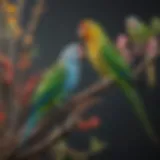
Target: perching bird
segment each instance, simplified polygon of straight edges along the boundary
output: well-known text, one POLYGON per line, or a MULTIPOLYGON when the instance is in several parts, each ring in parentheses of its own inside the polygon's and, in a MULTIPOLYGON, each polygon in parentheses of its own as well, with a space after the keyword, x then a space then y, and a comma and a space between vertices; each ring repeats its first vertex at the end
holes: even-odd
POLYGON ((87 51, 87 55, 86 55, 88 59, 98 73, 104 78, 108 77, 116 82, 124 93, 130 102, 133 106, 133 109, 142 123, 148 135, 151 139, 156 141, 157 137, 154 131, 146 113, 145 112, 143 103, 135 89, 133 83, 132 71, 124 59, 120 54, 118 50, 110 40, 108 36, 104 31, 105 30, 101 27, 102 26, 93 20, 87 19, 82 21, 79 25, 78 32, 79 38, 81 38, 84 42, 85 47, 87 51))
POLYGON ((160 34, 160 17, 154 17, 151 19, 150 26, 154 35, 159 36, 160 34))
POLYGON ((130 16, 126 18, 125 23, 126 31, 128 35, 128 36, 131 40, 132 42, 136 44, 143 45, 147 42, 148 38, 150 38, 153 34, 149 26, 142 21, 138 18, 134 16, 130 16))
POLYGON ((62 106, 65 100, 70 97, 74 90, 77 86, 79 83, 81 71, 81 62, 79 56, 79 44, 75 43, 73 43, 68 45, 63 49, 57 62, 52 66, 50 68, 44 75, 41 80, 34 94, 33 95, 31 102, 31 111, 29 116, 28 121, 26 124, 23 137, 23 140, 26 140, 30 134, 32 130, 36 127, 39 121, 53 109, 53 107, 58 107, 62 106))
MULTIPOLYGON (((153 29, 149 26, 141 21, 141 20, 136 17, 131 16, 126 19, 126 30, 128 34, 130 39, 136 47, 140 50, 135 52, 141 53, 145 52, 143 51, 147 44, 150 39, 155 36, 156 32, 155 33, 155 29, 153 29)), ((156 84, 156 74, 154 62, 150 63, 147 62, 151 60, 150 52, 146 51, 144 57, 146 65, 146 67, 147 83, 149 87, 154 88, 156 84)))

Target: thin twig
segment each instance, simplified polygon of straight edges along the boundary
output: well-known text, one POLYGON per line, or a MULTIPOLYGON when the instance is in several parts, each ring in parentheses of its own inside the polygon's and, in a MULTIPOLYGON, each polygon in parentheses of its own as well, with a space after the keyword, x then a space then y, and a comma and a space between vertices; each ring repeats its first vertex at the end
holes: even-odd
MULTIPOLYGON (((16 63, 17 59, 16 59, 18 55, 17 54, 17 43, 19 39, 15 38, 14 33, 11 38, 10 46, 9 49, 10 57, 12 61, 13 67, 14 72, 15 70, 14 80, 13 78, 13 83, 10 87, 10 99, 9 101, 11 102, 10 107, 11 111, 11 115, 10 118, 11 116, 10 122, 11 122, 9 127, 8 134, 13 134, 15 131, 16 126, 18 118, 17 117, 18 113, 19 113, 17 108, 20 108, 20 105, 16 99, 15 101, 14 93, 15 87, 16 89, 17 81, 17 77, 18 79, 16 72, 16 63)), ((24 5, 24 0, 19 0, 18 3, 17 8, 16 6, 17 10, 17 14, 16 12, 17 20, 17 24, 20 30, 21 27, 19 26, 20 24, 20 22, 21 18, 24 5)))
MULTIPOLYGON (((8 96, 8 101, 10 110, 10 114, 8 114, 10 124, 9 125, 8 130, 7 130, 5 135, 4 138, 5 139, 7 144, 10 142, 12 136, 13 137, 14 137, 16 129, 16 125, 18 120, 17 116, 18 114, 18 110, 16 109, 21 107, 20 106, 17 100, 15 99, 14 92, 16 84, 17 84, 16 73, 15 73, 12 85, 8 88, 9 93, 8 96)), ((21 35, 18 35, 18 39, 16 36, 15 38, 15 33, 12 33, 12 35, 10 41, 9 52, 9 56, 12 61, 13 66, 13 70, 16 71, 17 49, 17 43, 21 35)), ((22 14, 21 13, 23 6, 23 2, 24 2, 23 0, 17 5, 20 5, 16 7, 18 13, 14 16, 17 16, 16 21, 17 19, 17 24, 19 28, 17 29, 21 29, 20 24, 20 19, 22 14)), ((8 153, 13 150, 11 149, 12 150, 8 150, 8 153)), ((7 8, 7 3, 6 6, 7 8)), ((7 19, 7 14, 6 17, 7 19)), ((6 154, 5 156, 7 156, 6 154)))
POLYGON ((149 59, 146 63, 144 59, 142 62, 137 66, 139 67, 135 67, 137 68, 133 71, 133 75, 135 76, 135 79, 137 79, 137 75, 138 75, 144 71, 146 66, 147 64, 147 66, 151 64, 151 63, 157 59, 158 56, 159 58, 159 55, 155 56, 151 58, 150 57, 150 61, 149 59))
POLYGON ((34 35, 40 20, 42 12, 43 12, 44 4, 45 6, 45 1, 43 0, 38 0, 40 1, 37 0, 37 4, 36 5, 33 9, 33 11, 32 11, 30 20, 27 26, 27 28, 23 37, 22 41, 22 45, 24 48, 32 45, 33 41, 33 37, 34 35))
POLYGON ((17 0, 18 7, 17 10, 17 16, 16 14, 17 18, 17 22, 18 26, 21 26, 21 22, 24 9, 25 4, 25 0, 17 0))
MULTIPOLYGON (((32 47, 33 41, 33 35, 36 29, 41 16, 42 10, 44 6, 44 0, 39 0, 39 1, 37 0, 36 6, 35 6, 31 15, 31 18, 28 24, 26 31, 25 30, 23 37, 21 46, 25 48, 25 47, 29 48, 28 47, 30 48, 30 52, 32 47)), ((20 84, 22 80, 23 80, 25 75, 21 75, 23 74, 19 75, 17 73, 16 79, 20 80, 19 81, 20 84)), ((17 121, 19 117, 21 112, 21 108, 19 107, 18 106, 16 110, 17 114, 17 116, 16 114, 17 121)), ((18 122, 16 122, 15 125, 12 125, 16 127, 18 122)), ((20 5, 22 5, 21 2, 20 5)))
MULTIPOLYGON (((32 10, 29 22, 28 23, 26 29, 23 34, 21 41, 22 52, 25 52, 25 55, 29 57, 29 58, 32 57, 31 52, 32 52, 34 40, 35 32, 39 23, 43 9, 44 5, 45 5, 44 0, 37 0, 36 4, 35 5, 32 10), (31 55, 26 55, 29 54, 31 55)), ((24 80, 26 76, 26 72, 30 67, 25 70, 25 71, 19 73, 21 74, 18 76, 19 82, 23 84, 24 80)), ((26 60, 30 61, 29 59, 26 60)))
POLYGON ((96 83, 95 83, 92 85, 87 89, 86 89, 75 96, 71 99, 72 103, 78 103, 84 99, 86 99, 86 98, 91 96, 92 95, 96 94, 96 93, 101 91, 105 89, 107 85, 108 86, 114 83, 113 82, 113 81, 109 79, 103 79, 101 80, 100 80, 96 83))
MULTIPOLYGON (((92 96, 96 93, 102 91, 104 88, 105 87, 111 84, 112 81, 104 79, 104 80, 99 81, 96 83, 92 85, 87 89, 86 89, 75 96, 70 100, 72 101, 70 101, 63 106, 62 111, 60 111, 60 114, 70 112, 70 114, 73 109, 74 111, 75 106, 79 105, 85 101, 87 101, 88 98, 92 96)), ((49 120, 47 118, 45 123, 44 121, 44 125, 43 125, 34 132, 33 133, 30 137, 29 139, 33 139, 34 136, 35 138, 37 134, 38 135, 43 128, 44 130, 44 127, 49 120)), ((52 122, 54 122, 53 118, 51 117, 55 117, 55 121, 57 116, 58 118, 59 114, 55 111, 52 112, 54 113, 50 116, 47 116, 51 118, 52 118, 52 122)), ((23 136, 23 127, 17 132, 19 133, 19 137, 23 136)), ((74 114, 76 113, 74 112, 73 112, 74 114)))
MULTIPOLYGON (((26 33, 28 33, 32 35, 35 30, 37 26, 40 15, 41 12, 38 10, 42 10, 41 9, 44 5, 44 0, 39 0, 41 1, 38 1, 33 13, 31 20, 29 24, 28 29, 26 33)), ((11 126, 10 128, 12 131, 16 129, 19 118, 21 111, 22 107, 20 107, 20 104, 18 104, 17 100, 14 108, 13 106, 13 110, 12 115, 11 117, 13 117, 13 120, 11 122, 11 126)), ((20 7, 23 7, 22 1, 21 3, 20 1, 18 5, 20 5, 19 7, 19 15, 20 13, 21 11, 22 13, 22 9, 20 7)), ((15 85, 13 86, 17 86, 17 82, 16 84, 18 78, 19 78, 21 77, 17 74, 15 77, 15 85)), ((26 43, 26 41, 22 41, 24 42, 25 45, 26 43)), ((14 46, 15 48, 15 43, 14 46)), ((13 102, 14 104, 14 99, 13 102)), ((25 35, 24 36, 25 38, 25 35)))

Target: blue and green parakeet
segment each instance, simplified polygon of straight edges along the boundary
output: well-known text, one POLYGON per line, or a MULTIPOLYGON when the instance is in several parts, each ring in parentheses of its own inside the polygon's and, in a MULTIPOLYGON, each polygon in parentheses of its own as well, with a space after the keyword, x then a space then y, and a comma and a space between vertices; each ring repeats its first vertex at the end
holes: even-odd
POLYGON ((29 116, 28 121, 25 126, 24 133, 24 139, 27 139, 30 134, 30 133, 37 125, 40 120, 50 112, 53 107, 57 107, 62 106, 66 99, 70 97, 72 93, 79 83, 80 79, 81 71, 81 61, 79 57, 80 54, 79 45, 80 44, 74 43, 68 45, 63 49, 57 62, 51 66, 48 70, 44 75, 36 90, 30 103, 31 107, 31 111, 29 116))

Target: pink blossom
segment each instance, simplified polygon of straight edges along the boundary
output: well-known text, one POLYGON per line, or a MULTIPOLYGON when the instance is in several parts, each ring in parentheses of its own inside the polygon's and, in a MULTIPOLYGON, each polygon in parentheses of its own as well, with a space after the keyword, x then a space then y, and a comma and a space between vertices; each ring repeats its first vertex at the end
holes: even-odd
POLYGON ((128 38, 125 34, 121 34, 117 37, 116 42, 116 46, 119 50, 121 54, 121 57, 122 55, 125 59, 127 63, 131 63, 132 59, 131 53, 130 52, 128 48, 127 49, 128 38))

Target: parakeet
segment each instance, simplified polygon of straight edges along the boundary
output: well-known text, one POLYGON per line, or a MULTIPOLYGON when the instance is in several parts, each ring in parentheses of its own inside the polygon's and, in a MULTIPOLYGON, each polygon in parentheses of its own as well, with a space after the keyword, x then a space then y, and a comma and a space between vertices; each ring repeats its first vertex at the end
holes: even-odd
POLYGON ((57 107, 62 106, 65 100, 70 97, 72 93, 79 83, 81 72, 81 61, 79 58, 79 44, 75 43, 74 43, 67 45, 62 51, 59 58, 56 63, 51 66, 49 70, 45 73, 40 82, 35 92, 30 103, 31 105, 31 110, 28 121, 26 124, 24 135, 23 137, 26 139, 37 124, 48 112, 50 112, 53 107, 57 107))
POLYGON ((150 26, 154 35, 159 36, 160 34, 160 17, 154 17, 151 19, 150 26))
POLYGON ((79 38, 83 40, 84 44, 85 47, 87 51, 86 55, 88 59, 92 65, 95 70, 99 73, 102 78, 106 78, 107 77, 113 80, 117 83, 128 99, 133 106, 133 109, 142 123, 149 137, 154 140, 156 139, 157 141, 157 137, 154 131, 146 113, 145 112, 144 108, 144 104, 140 98, 134 87, 133 83, 133 79, 132 72, 130 68, 121 55, 116 47, 111 41, 100 24, 91 19, 87 19, 81 21, 78 28, 78 34, 79 38))
POLYGON ((145 45, 143 44, 146 43, 149 37, 153 35, 153 34, 149 26, 143 22, 138 18, 133 16, 129 16, 129 18, 128 16, 125 22, 126 31, 129 37, 129 38, 133 43, 141 45, 145 45))
MULTIPOLYGON (((155 34, 152 28, 144 23, 139 19, 135 17, 128 17, 126 20, 126 30, 129 36, 129 37, 135 46, 136 50, 135 53, 139 53, 141 54, 145 51, 143 51, 150 38, 154 36, 155 34), (140 51, 137 51, 138 50, 140 51)), ((146 66, 147 82, 148 86, 152 88, 155 87, 156 83, 156 76, 154 63, 150 63, 148 66, 148 62, 150 59, 150 52, 146 52, 146 54, 144 56, 145 61, 147 65, 146 66)))

